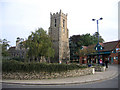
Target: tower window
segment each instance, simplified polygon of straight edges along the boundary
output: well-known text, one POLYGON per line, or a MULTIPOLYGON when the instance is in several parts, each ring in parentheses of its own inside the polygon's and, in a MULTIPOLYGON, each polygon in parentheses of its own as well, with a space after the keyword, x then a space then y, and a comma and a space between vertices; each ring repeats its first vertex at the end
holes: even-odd
POLYGON ((55 28, 56 26, 57 20, 55 18, 55 28))
POLYGON ((65 20, 63 18, 63 27, 65 27, 65 20))

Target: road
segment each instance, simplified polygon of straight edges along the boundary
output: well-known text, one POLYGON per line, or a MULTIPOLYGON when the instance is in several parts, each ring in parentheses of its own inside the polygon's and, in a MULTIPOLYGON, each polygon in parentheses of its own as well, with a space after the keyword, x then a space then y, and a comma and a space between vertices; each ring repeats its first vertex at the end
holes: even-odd
POLYGON ((115 78, 107 80, 100 81, 87 83, 79 84, 75 84, 61 85, 27 85, 13 84, 2 84, 2 87, 5 88, 118 88, 118 77, 115 77, 115 78))

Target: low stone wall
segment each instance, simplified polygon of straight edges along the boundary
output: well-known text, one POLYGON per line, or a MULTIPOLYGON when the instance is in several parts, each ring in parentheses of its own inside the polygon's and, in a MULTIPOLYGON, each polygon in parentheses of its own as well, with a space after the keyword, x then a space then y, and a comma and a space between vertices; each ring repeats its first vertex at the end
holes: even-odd
POLYGON ((107 69, 106 68, 105 66, 97 66, 95 67, 94 67, 96 72, 103 72, 107 69))
POLYGON ((45 73, 47 72, 38 73, 34 72, 28 73, 22 72, 24 73, 20 72, 8 73, 3 72, 2 74, 2 78, 5 79, 12 79, 21 80, 25 80, 40 79, 44 79, 59 78, 69 77, 82 76, 84 75, 95 74, 93 73, 94 69, 92 68, 84 68, 86 69, 72 70, 66 72, 56 73, 45 73))

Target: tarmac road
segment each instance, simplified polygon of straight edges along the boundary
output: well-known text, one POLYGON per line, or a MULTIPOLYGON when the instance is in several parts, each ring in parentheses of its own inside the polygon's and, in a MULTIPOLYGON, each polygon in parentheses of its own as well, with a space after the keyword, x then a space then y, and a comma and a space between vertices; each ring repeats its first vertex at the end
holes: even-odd
MULTIPOLYGON (((81 84, 74 84, 60 85, 28 85, 14 84, 7 84, 3 83, 2 86, 4 88, 118 88, 118 77, 116 77, 114 78, 109 80, 105 80, 94 82, 85 83, 81 84)), ((120 81, 120 78, 119 79, 120 81)))

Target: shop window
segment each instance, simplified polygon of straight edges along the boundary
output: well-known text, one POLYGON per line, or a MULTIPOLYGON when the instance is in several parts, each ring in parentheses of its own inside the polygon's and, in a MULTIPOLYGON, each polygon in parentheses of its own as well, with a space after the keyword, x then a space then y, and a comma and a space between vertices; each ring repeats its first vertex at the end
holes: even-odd
POLYGON ((113 60, 113 57, 111 57, 111 60, 113 60))

